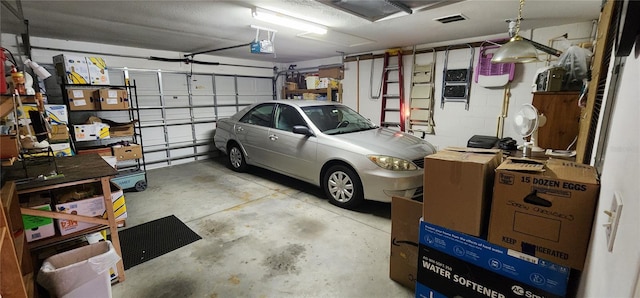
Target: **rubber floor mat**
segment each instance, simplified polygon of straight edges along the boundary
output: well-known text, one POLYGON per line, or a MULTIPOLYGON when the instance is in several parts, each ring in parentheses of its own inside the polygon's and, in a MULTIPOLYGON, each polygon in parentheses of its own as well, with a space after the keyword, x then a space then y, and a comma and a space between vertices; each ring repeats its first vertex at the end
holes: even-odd
POLYGON ((121 245, 122 257, 125 270, 155 258, 203 238, 193 231, 174 215, 162 218, 158 219, 136 226, 122 230, 118 233, 121 245))

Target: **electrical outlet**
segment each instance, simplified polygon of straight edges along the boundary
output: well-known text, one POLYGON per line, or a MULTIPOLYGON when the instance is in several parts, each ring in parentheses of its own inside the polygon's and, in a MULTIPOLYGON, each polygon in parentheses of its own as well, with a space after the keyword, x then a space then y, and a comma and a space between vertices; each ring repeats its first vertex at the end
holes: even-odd
POLYGON ((608 222, 604 226, 606 229, 606 234, 608 249, 610 252, 612 251, 621 214, 623 205, 621 196, 618 192, 614 192, 610 210, 603 211, 609 216, 608 222))

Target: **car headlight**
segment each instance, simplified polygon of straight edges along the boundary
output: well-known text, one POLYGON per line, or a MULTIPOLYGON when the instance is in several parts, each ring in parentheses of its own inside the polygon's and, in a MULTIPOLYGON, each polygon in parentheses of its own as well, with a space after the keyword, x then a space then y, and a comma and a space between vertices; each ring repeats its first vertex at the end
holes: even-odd
POLYGON ((373 162, 380 167, 388 170, 397 171, 407 171, 418 170, 417 166, 410 161, 403 159, 389 156, 377 155, 369 155, 368 158, 373 162))

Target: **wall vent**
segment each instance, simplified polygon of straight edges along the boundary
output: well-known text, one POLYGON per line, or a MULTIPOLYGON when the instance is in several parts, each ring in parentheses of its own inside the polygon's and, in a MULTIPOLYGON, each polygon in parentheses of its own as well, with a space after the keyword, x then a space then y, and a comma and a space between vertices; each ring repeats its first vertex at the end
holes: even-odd
POLYGON ((434 19, 436 21, 440 22, 444 24, 454 22, 465 20, 469 19, 465 16, 461 14, 454 14, 456 15, 451 15, 434 19))

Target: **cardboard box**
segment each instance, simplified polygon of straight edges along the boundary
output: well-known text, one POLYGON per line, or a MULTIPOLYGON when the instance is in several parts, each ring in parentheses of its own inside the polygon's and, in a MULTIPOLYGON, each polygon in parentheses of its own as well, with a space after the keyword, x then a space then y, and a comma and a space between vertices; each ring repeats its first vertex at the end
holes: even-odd
MULTIPOLYGON (((118 221, 125 220, 127 217, 127 212, 125 198, 124 194, 123 189, 116 184, 112 182, 111 185, 111 200, 113 204, 114 215, 117 222, 118 221)), ((103 214, 103 218, 107 219, 106 209, 103 214)))
POLYGON ((69 142, 65 142, 67 143, 58 143, 50 144, 51 147, 55 156, 58 157, 72 156, 74 154, 71 150, 71 146, 69 142))
MULTIPOLYGON (((106 209, 103 195, 77 201, 73 201, 65 203, 56 204, 55 207, 56 211, 69 214, 73 214, 96 217, 97 216, 102 216, 106 209)), ((72 220, 55 219, 56 223, 61 235, 65 235, 85 229, 95 226, 97 225, 95 224, 72 220)))
POLYGON ((318 99, 319 95, 320 94, 310 93, 303 93, 302 95, 302 99, 307 100, 314 100, 318 99))
POLYGON ((99 105, 101 110, 115 110, 128 109, 130 105, 128 95, 126 90, 120 89, 98 89, 93 95, 99 98, 99 105))
MULTIPOLYGON (((65 105, 51 104, 44 104, 45 116, 49 118, 52 124, 57 125, 68 124, 69 122, 67 109, 65 105)), ((22 109, 18 108, 17 110, 19 118, 24 119, 29 119, 29 111, 37 111, 38 109, 36 105, 30 104, 24 104, 22 109)), ((32 123, 29 121, 20 121, 24 125, 32 123)))
MULTIPOLYGON (((22 215, 23 225, 24 225, 25 237, 28 243, 37 240, 55 236, 55 230, 52 218, 26 215, 22 215)), ((41 193, 34 193, 29 196, 28 200, 25 204, 21 204, 23 207, 40 210, 51 211, 51 198, 46 196, 42 196, 41 193)))
POLYGON ((84 56, 72 55, 61 54, 53 57, 53 60, 56 70, 58 76, 61 80, 59 82, 67 84, 90 84, 89 68, 86 60, 84 56))
POLYGON ((425 221, 450 229, 478 237, 485 238, 488 225, 489 215, 495 168, 502 162, 502 156, 499 150, 468 148, 455 148, 451 147, 437 152, 425 158, 423 217, 425 221))
POLYGON ((96 89, 67 89, 67 96, 69 105, 69 109, 74 111, 83 110, 97 110, 100 108, 99 103, 99 97, 96 97, 95 94, 96 89))
POLYGON ((109 125, 102 123, 96 123, 92 124, 88 124, 74 125, 74 135, 76 141, 86 141, 102 139, 106 139, 110 138, 109 131, 109 125))
POLYGON ((418 254, 419 226, 422 210, 422 202, 415 201, 410 199, 398 197, 392 197, 391 208, 391 237, 390 260, 390 271, 389 275, 391 279, 414 291, 415 289, 415 279, 417 275, 418 254))
POLYGON ((86 59, 88 66, 90 81, 91 85, 109 85, 110 83, 106 61, 101 57, 95 57, 86 57, 86 59))
POLYGON ((488 238, 490 242, 538 257, 544 258, 559 264, 580 270, 583 268, 600 188, 597 170, 590 166, 569 161, 551 159, 543 163, 533 163, 529 160, 508 159, 497 168, 488 238))
POLYGON ((475 237, 444 228, 422 221, 420 225, 419 262, 416 289, 416 297, 496 297, 543 297, 547 298, 556 297, 565 297, 569 280, 570 268, 504 248, 475 237))
MULTIPOLYGON (((50 146, 52 150, 55 157, 59 157, 72 156, 73 154, 70 143, 67 141, 68 142, 60 143, 51 143, 50 146)), ((34 153, 23 155, 26 157, 44 156, 48 156, 50 153, 46 151, 42 152, 34 153)))
POLYGON ((128 123, 126 124, 110 126, 109 131, 111 137, 116 137, 133 136, 134 134, 134 123, 128 123))
MULTIPOLYGON (((67 142, 69 139, 69 135, 68 128, 66 124, 52 124, 50 127, 50 132, 48 138, 49 143, 63 142, 67 142)), ((20 134, 27 135, 28 133, 26 125, 19 128, 20 134)), ((32 134, 34 131, 32 125, 28 125, 30 126, 32 134)))
POLYGON ((296 82, 285 82, 285 89, 288 90, 297 90, 298 88, 298 86, 296 82))
POLYGON ((69 117, 66 105, 46 104, 44 105, 45 109, 46 115, 50 120, 52 125, 65 125, 69 123, 69 117))
POLYGON ((62 141, 68 141, 69 139, 69 133, 68 128, 66 124, 53 124, 55 125, 51 125, 51 134, 49 138, 50 143, 51 142, 62 141))
POLYGON ((117 157, 117 160, 125 160, 138 159, 142 157, 142 149, 140 145, 136 144, 131 144, 128 146, 116 145, 112 147, 113 153, 113 155, 117 157))
POLYGON ((344 68, 341 66, 337 66, 335 67, 319 68, 319 77, 323 77, 336 79, 340 80, 344 79, 344 68))
POLYGON ((330 79, 325 77, 321 77, 320 79, 319 77, 319 81, 316 87, 319 89, 324 89, 329 88, 330 84, 330 79))
POLYGON ((0 158, 5 159, 15 157, 17 157, 19 154, 18 140, 19 136, 15 134, 11 134, 7 135, 0 135, 0 158))

